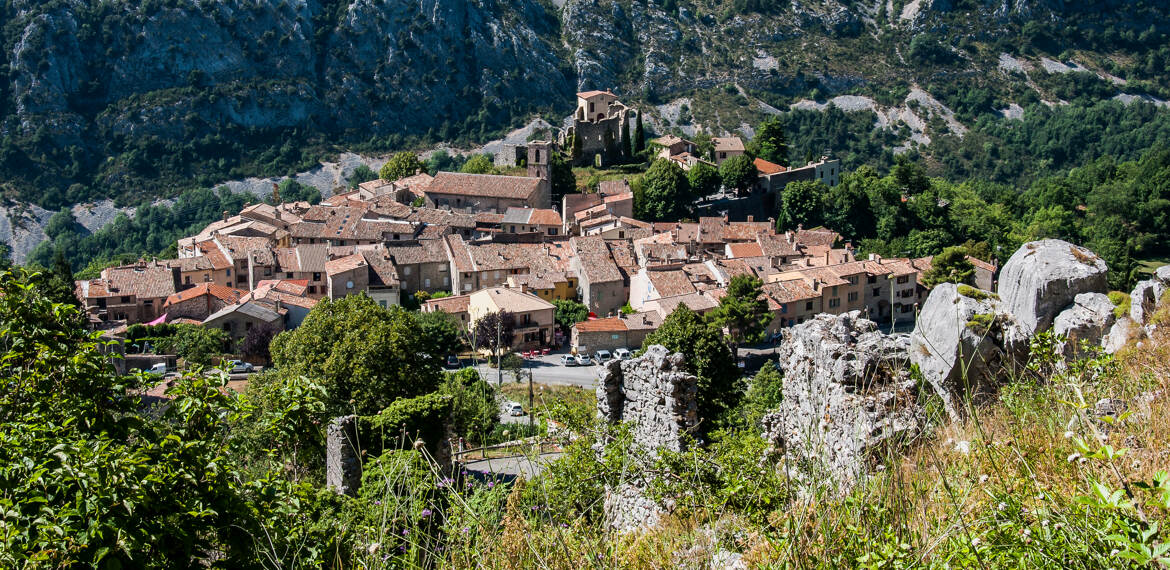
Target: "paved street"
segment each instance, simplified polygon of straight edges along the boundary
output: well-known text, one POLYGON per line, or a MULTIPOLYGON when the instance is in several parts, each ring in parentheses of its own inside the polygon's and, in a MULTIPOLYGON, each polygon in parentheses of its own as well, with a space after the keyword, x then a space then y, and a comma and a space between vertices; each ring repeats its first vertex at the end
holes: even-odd
MULTIPOLYGON (((596 386, 596 377, 598 373, 598 365, 567 367, 561 365, 559 361, 561 353, 553 353, 548 355, 524 360, 524 373, 532 372, 534 382, 543 384, 556 385, 568 385, 592 388, 596 386)), ((498 370, 482 363, 476 368, 482 378, 494 385, 497 380, 498 370)), ((505 383, 517 381, 512 374, 506 370, 501 374, 505 383)))

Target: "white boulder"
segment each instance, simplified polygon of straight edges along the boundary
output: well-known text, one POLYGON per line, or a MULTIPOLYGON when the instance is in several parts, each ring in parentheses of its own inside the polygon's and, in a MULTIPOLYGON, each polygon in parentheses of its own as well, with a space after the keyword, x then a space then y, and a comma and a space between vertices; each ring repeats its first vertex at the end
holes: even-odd
POLYGON ((1050 239, 1025 244, 1012 255, 1001 271, 998 292, 1002 300, 1004 310, 1011 313, 1026 333, 1032 335, 1049 330, 1056 316, 1073 302, 1074 298, 1081 293, 1104 293, 1108 291, 1106 274, 1108 270, 1105 261, 1088 249, 1060 240, 1050 239))
POLYGON ((1114 306, 1107 295, 1099 293, 1082 293, 1075 297, 1073 305, 1059 314, 1053 321, 1053 333, 1066 338, 1058 350, 1067 357, 1072 358, 1081 354, 1083 344, 1098 346, 1109 332, 1115 321, 1114 306))

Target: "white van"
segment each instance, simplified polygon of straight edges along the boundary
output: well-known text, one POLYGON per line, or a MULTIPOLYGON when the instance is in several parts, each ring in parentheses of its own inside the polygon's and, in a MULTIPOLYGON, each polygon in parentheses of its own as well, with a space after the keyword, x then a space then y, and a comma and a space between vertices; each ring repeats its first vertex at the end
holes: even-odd
POLYGON ((148 369, 148 373, 160 376, 164 376, 167 372, 167 366, 165 362, 161 362, 153 365, 148 369))

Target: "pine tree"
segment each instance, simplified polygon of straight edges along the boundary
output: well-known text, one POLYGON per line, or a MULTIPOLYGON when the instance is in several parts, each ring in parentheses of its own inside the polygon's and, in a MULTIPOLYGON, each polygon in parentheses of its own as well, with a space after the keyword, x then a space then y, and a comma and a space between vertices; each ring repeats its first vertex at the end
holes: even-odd
POLYGON ((628 123, 626 120, 622 120, 620 132, 620 149, 622 162, 628 162, 632 156, 630 140, 630 135, 628 123))
POLYGON ((640 153, 645 149, 645 145, 643 121, 641 112, 638 112, 636 116, 636 120, 634 136, 634 145, 633 152, 636 154, 640 153))

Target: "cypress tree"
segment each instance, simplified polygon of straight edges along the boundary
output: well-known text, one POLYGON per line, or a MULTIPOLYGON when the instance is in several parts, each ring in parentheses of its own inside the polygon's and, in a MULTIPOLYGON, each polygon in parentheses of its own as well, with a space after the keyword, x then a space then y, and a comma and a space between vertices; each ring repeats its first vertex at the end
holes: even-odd
POLYGON ((644 130, 643 126, 642 113, 638 112, 636 116, 636 120, 634 136, 634 146, 633 151, 635 154, 640 153, 645 149, 644 130))
POLYGON ((623 162, 629 162, 632 156, 630 140, 630 135, 628 123, 625 119, 621 122, 620 137, 621 138, 620 145, 621 158, 623 162))

